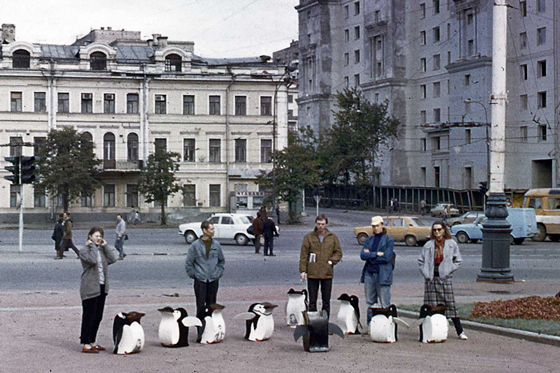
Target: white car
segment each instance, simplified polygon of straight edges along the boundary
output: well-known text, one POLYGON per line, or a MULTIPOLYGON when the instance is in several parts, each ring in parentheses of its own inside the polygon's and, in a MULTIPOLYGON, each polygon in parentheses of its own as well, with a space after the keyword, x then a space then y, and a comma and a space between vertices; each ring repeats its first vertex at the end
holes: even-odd
MULTIPOLYGON (((247 232, 247 228, 252 225, 253 216, 243 214, 221 213, 217 213, 206 219, 215 226, 215 233, 214 238, 221 240, 234 240, 239 245, 247 245, 248 241, 254 239, 255 237, 247 232)), ((202 236, 202 231, 200 227, 201 222, 196 222, 192 223, 187 223, 179 225, 179 234, 185 237, 187 245, 193 243, 197 238, 202 236)))

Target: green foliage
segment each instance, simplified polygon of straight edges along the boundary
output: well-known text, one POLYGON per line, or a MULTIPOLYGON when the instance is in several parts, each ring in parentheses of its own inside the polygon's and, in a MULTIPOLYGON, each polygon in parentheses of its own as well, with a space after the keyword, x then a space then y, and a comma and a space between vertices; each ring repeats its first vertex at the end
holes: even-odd
POLYGON ((40 148, 39 153, 40 161, 38 162, 40 169, 38 173, 40 177, 40 181, 36 183, 37 187, 45 190, 51 195, 56 197, 61 196, 63 202, 64 210, 67 211, 71 201, 83 195, 92 195, 100 184, 98 180, 99 172, 97 166, 101 163, 95 156, 93 143, 84 135, 71 128, 65 128, 60 130, 52 130, 48 135, 45 142, 40 148))
POLYGON ((181 186, 175 176, 175 173, 179 167, 178 163, 180 158, 180 154, 171 152, 158 151, 149 155, 147 161, 146 166, 140 175, 138 183, 140 192, 145 196, 146 202, 158 202, 161 207, 161 224, 166 225, 165 205, 169 196, 170 196, 181 190, 181 186))

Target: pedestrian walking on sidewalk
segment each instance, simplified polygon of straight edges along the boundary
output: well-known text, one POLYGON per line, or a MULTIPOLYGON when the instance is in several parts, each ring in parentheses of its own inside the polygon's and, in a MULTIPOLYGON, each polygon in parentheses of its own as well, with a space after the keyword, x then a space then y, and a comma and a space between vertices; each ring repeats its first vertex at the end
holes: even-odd
POLYGON ((457 243, 453 240, 448 228, 443 221, 435 221, 432 226, 430 239, 422 248, 420 257, 418 260, 421 272, 425 279, 424 290, 424 303, 434 307, 440 304, 446 305, 446 317, 453 321, 459 339, 464 340, 468 339, 461 324, 456 307, 451 279, 452 275, 459 267, 462 262, 461 255, 457 243))
POLYGON ((277 231, 275 222, 272 218, 268 217, 264 221, 263 225, 264 247, 264 256, 276 256, 273 252, 274 241, 274 237, 279 237, 278 231, 277 231))
POLYGON ((382 216, 374 216, 371 221, 374 235, 367 238, 360 254, 360 258, 365 261, 361 276, 360 283, 364 283, 364 287, 366 299, 366 305, 368 306, 367 317, 368 326, 373 314, 370 309, 375 303, 379 303, 383 308, 389 307, 391 303, 391 296, 390 291, 393 277, 394 241, 387 233, 382 216))
POLYGON ((72 235, 73 224, 71 218, 70 212, 63 212, 63 238, 60 244, 56 259, 62 259, 64 255, 64 251, 71 248, 75 252, 78 257, 79 255, 79 249, 73 244, 72 235))
POLYGON ((117 221, 116 228, 116 236, 115 247, 119 253, 119 260, 123 260, 126 255, 124 252, 124 242, 127 237, 128 237, 126 231, 126 223, 122 217, 119 213, 116 217, 117 221))
MULTIPOLYGON (((217 294, 219 286, 219 280, 222 276, 224 269, 225 260, 221 246, 213 237, 215 233, 214 225, 207 221, 201 223, 201 228, 203 233, 202 237, 193 242, 188 249, 185 266, 188 276, 194 280, 194 289, 196 301, 197 314, 196 315, 200 320, 204 320, 204 312, 205 308, 217 302, 217 294)), ((202 328, 198 327, 198 341, 200 341, 202 328)))
POLYGON ((301 282, 307 281, 309 297, 309 311, 317 311, 317 302, 319 287, 321 288, 322 304, 322 310, 327 312, 330 316, 330 301, 332 289, 332 283, 334 272, 334 267, 342 258, 343 254, 341 248, 340 242, 336 234, 327 229, 328 219, 324 213, 316 217, 314 230, 304 236, 301 248, 299 269, 301 282))
POLYGON ((98 329, 103 317, 105 300, 109 290, 108 275, 108 265, 117 262, 117 251, 109 247, 103 237, 104 233, 102 228, 96 227, 90 229, 85 247, 79 251, 79 257, 81 261, 83 272, 81 278, 80 294, 82 301, 82 306, 83 310, 80 340, 83 346, 82 352, 87 353, 97 353, 106 349, 103 346, 96 344, 96 340, 98 329))
MULTIPOLYGON (((261 240, 261 239, 263 232, 264 224, 263 217, 263 213, 260 211, 257 212, 257 216, 252 222, 254 239, 255 253, 258 254, 260 253, 260 249, 262 245, 261 240)), ((264 213, 266 217, 266 212, 264 212, 264 213)))
POLYGON ((57 258, 58 256, 58 251, 62 240, 64 235, 63 218, 63 214, 59 214, 59 216, 53 230, 53 233, 51 237, 55 242, 55 252, 57 258))

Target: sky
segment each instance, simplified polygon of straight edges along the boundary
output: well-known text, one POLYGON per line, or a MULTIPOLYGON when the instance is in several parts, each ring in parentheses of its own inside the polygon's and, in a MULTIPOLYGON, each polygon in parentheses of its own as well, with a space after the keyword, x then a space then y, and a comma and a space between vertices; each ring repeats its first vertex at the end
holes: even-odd
POLYGON ((46 44, 71 44, 79 37, 86 35, 92 29, 111 27, 115 30, 141 31, 142 39, 149 39, 154 32, 169 37, 169 41, 194 41, 195 54, 206 57, 244 57, 264 55, 271 55, 275 51, 288 47, 292 40, 298 40, 298 20, 297 12, 294 8, 300 0, 120 0, 103 0, 87 1, 65 0, 16 0, 3 2, 0 14, 0 23, 16 24, 16 41, 46 44))

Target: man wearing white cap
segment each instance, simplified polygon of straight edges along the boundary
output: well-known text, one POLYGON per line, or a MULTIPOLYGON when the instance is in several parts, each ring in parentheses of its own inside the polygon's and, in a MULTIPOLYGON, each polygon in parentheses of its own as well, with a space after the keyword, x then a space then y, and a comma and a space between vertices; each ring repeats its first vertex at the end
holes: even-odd
POLYGON ((371 221, 373 231, 373 235, 368 237, 361 251, 360 258, 365 261, 360 282, 364 284, 365 289, 366 303, 368 307, 367 322, 370 322, 372 315, 370 308, 379 300, 380 305, 385 308, 390 306, 391 302, 390 287, 392 285, 393 265, 394 251, 393 253, 394 240, 387 233, 381 216, 374 216, 371 221))

